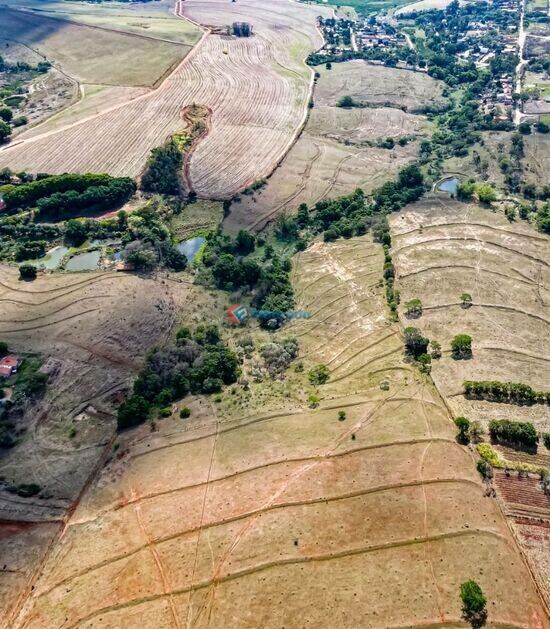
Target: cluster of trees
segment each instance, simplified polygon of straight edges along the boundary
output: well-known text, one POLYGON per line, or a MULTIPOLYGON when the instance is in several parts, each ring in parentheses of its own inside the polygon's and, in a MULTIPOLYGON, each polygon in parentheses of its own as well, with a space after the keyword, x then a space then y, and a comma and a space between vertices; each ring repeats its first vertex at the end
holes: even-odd
POLYGON ((15 257, 16 261, 20 261, 40 258, 46 253, 47 242, 43 240, 38 241, 23 241, 18 243, 15 250, 15 257))
POLYGON ((178 331, 175 345, 168 348, 154 350, 148 355, 145 366, 135 381, 132 394, 118 409, 118 429, 120 430, 143 423, 151 417, 155 408, 164 408, 176 400, 183 398, 189 393, 213 393, 221 391, 223 386, 236 382, 240 372, 237 356, 223 343, 219 330, 216 325, 199 325, 192 331, 185 326, 178 331))
POLYGON ((65 192, 56 192, 49 196, 38 199, 36 203, 41 218, 52 220, 60 220, 76 216, 88 211, 102 211, 109 210, 122 206, 134 193, 136 188, 135 183, 131 178, 125 177, 111 178, 104 185, 92 186, 81 192, 74 190, 69 190, 65 192))
POLYGON ((459 184, 457 188, 457 197, 460 199, 467 200, 472 198, 475 194, 481 203, 489 205, 497 199, 496 190, 489 183, 476 183, 473 181, 467 181, 459 184))
POLYGON ((256 246, 256 240, 254 236, 242 229, 234 239, 220 233, 211 234, 207 238, 207 246, 202 259, 206 275, 205 281, 210 282, 220 289, 231 291, 238 289, 254 290, 252 306, 260 310, 268 310, 274 313, 273 319, 262 319, 262 327, 278 327, 285 318, 284 313, 294 308, 294 293, 289 276, 291 265, 290 259, 283 259, 276 255, 270 245, 266 245, 262 256, 253 256, 256 246))
POLYGON ((493 381, 465 381, 463 385, 466 397, 504 403, 511 403, 521 405, 545 404, 550 404, 550 392, 535 391, 531 386, 521 383, 493 381))
POLYGON ((516 422, 508 420, 491 420, 489 424, 489 431, 491 438, 494 442, 529 451, 536 451, 538 442, 538 435, 533 425, 528 422, 516 422))
POLYGON ((114 178, 106 174, 89 174, 74 174, 52 175, 43 174, 37 175, 36 180, 18 184, 8 184, 0 187, 0 193, 8 210, 15 210, 35 206, 39 200, 47 198, 56 193, 63 193, 71 191, 82 193, 93 187, 109 186, 115 181, 123 180, 127 178, 114 178))
POLYGON ((182 154, 175 141, 172 138, 166 145, 152 149, 151 153, 146 165, 145 171, 142 177, 140 186, 142 190, 154 193, 173 195, 179 195, 182 190, 182 176, 183 158, 182 154))
POLYGON ((473 441, 475 444, 480 442, 484 433, 483 429, 479 421, 471 421, 465 417, 462 416, 454 418, 454 422, 458 430, 457 441, 462 444, 466 445, 473 441))
POLYGON ((162 220, 161 213, 164 207, 158 199, 154 199, 128 216, 119 211, 118 220, 121 225, 123 249, 122 254, 122 259, 133 265, 139 271, 149 271, 160 265, 176 271, 181 271, 187 266, 187 260, 185 255, 178 251, 172 240, 170 232, 162 220))

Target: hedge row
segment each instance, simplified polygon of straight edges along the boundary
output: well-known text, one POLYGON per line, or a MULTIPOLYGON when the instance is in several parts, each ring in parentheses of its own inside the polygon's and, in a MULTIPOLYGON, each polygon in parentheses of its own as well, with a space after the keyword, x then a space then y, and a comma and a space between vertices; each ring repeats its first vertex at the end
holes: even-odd
POLYGON ((516 422, 508 420, 492 420, 489 424, 489 432, 493 441, 503 444, 524 449, 531 450, 536 449, 538 441, 538 436, 533 424, 526 422, 516 422))
POLYGON ((488 381, 464 381, 464 388, 466 397, 490 401, 519 404, 522 405, 545 404, 550 404, 550 392, 544 392, 536 391, 526 384, 510 382, 488 381))

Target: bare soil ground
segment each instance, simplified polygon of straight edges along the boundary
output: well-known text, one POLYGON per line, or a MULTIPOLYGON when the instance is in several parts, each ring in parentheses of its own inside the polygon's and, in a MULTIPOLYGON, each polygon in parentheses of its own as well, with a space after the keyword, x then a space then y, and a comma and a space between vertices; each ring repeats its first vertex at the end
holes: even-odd
MULTIPOLYGON (((404 320, 422 330, 429 338, 441 342, 444 357, 433 362, 432 375, 455 415, 481 421, 485 429, 491 419, 505 419, 532 422, 539 432, 550 431, 550 413, 546 405, 522 406, 467 400, 462 394, 464 380, 496 380, 528 383, 538 390, 547 390, 550 379, 550 312, 550 273, 549 238, 531 228, 524 222, 509 223, 503 215, 475 205, 454 201, 445 196, 433 194, 392 217, 392 249, 402 306, 411 298, 421 298, 424 312, 419 319, 404 320), (472 335, 473 359, 455 361, 450 354, 450 340, 459 332, 472 335), (465 310, 460 304, 460 295, 465 292, 471 294, 474 304, 465 310)), ((548 594, 547 585, 548 563, 544 557, 548 548, 548 531, 537 534, 529 530, 530 522, 520 522, 518 537, 543 590, 548 594)), ((503 459, 549 466, 550 455, 540 443, 537 456, 499 447, 499 452, 503 459)), ((500 489, 512 481, 499 475, 497 485, 500 489)))
POLYGON ((304 63, 304 58, 322 42, 315 25, 315 16, 328 10, 280 1, 268 5, 252 0, 231 4, 214 0, 188 0, 178 6, 180 14, 202 23, 224 27, 236 20, 250 21, 254 26, 254 37, 236 38, 212 34, 206 35, 182 64, 152 93, 65 126, 55 132, 46 131, 0 153, 0 164, 40 171, 46 168, 50 172, 79 171, 105 171, 115 175, 136 175, 141 171, 151 148, 164 142, 168 136, 181 130, 181 110, 194 102, 212 109, 211 131, 197 147, 190 164, 190 174, 195 190, 203 198, 229 197, 258 178, 267 175, 286 152, 305 114, 309 98, 311 71, 304 63), (88 145, 86 151, 81 150, 83 143, 88 145))
POLYGON ((11 483, 37 483, 43 490, 34 498, 24 498, 5 492, 0 493, 0 520, 5 519, 16 523, 15 530, 0 526, 7 534, 0 542, 0 549, 8 548, 0 564, 8 567, 0 572, 0 604, 5 610, 16 599, 34 566, 93 471, 111 446, 115 422, 113 410, 150 346, 163 342, 182 309, 192 315, 194 305, 201 302, 189 285, 116 273, 55 274, 41 277, 32 283, 18 282, 16 269, 4 267, 0 269, 0 298, 2 313, 0 336, 16 352, 40 353, 44 360, 43 368, 49 375, 48 389, 44 398, 24 408, 16 423, 20 436, 16 447, 0 452, 0 477, 11 483), (36 526, 17 529, 17 522, 35 522, 36 526))
POLYGON ((46 561, 41 575, 12 627, 65 626, 69 627, 202 626, 264 627, 336 624, 340 626, 388 627, 439 625, 460 626, 459 584, 469 577, 479 581, 490 600, 490 622, 496 626, 545 626, 544 613, 526 567, 495 501, 486 498, 469 452, 457 444, 448 412, 431 383, 404 362, 399 329, 386 322, 382 292, 378 285, 382 264, 382 249, 365 238, 313 246, 296 259, 293 275, 301 306, 313 313, 310 320, 296 321, 287 331, 299 337, 306 367, 324 361, 330 366, 331 380, 320 389, 317 409, 286 399, 284 410, 230 418, 213 405, 194 403, 190 421, 166 420, 154 434, 144 427, 123 436, 120 451, 89 488, 46 561), (337 410, 346 410, 346 420, 338 421, 337 410))
POLYGON ((34 13, 4 8, 0 10, 0 24, 4 33, 8 33, 11 40, 27 45, 58 65, 69 75, 80 82, 84 83, 142 87, 151 87, 190 51, 190 46, 98 28, 75 24, 34 13))
POLYGON ((310 112, 305 130, 269 180, 268 185, 252 195, 244 195, 232 204, 231 213, 223 225, 233 232, 244 226, 257 230, 278 214, 294 211, 300 203, 313 204, 321 199, 347 194, 359 186, 367 192, 395 176, 398 170, 416 157, 418 150, 418 141, 412 141, 403 147, 396 144, 399 137, 420 138, 428 133, 429 124, 423 116, 411 114, 394 107, 386 107, 381 104, 388 102, 404 107, 418 108, 440 94, 440 85, 429 77, 401 70, 369 65, 363 62, 335 63, 330 71, 319 66, 315 69, 321 73, 315 88, 314 99, 315 106, 310 112), (357 102, 368 103, 376 107, 345 109, 336 106, 340 97, 347 94, 353 95, 357 102), (368 145, 391 136, 396 142, 395 148, 390 150, 368 145))

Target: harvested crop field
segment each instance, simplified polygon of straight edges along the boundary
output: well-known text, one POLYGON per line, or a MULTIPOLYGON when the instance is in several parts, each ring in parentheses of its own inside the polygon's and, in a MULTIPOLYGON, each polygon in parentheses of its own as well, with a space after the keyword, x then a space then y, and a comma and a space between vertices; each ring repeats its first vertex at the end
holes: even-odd
POLYGON ((301 202, 312 204, 323 199, 350 193, 358 186, 368 192, 395 176, 398 170, 416 157, 418 150, 418 140, 429 133, 429 124, 425 117, 405 112, 398 107, 420 107, 440 92, 439 82, 420 74, 352 61, 335 64, 330 71, 319 66, 315 68, 321 75, 316 84, 314 96, 314 107, 310 112, 304 132, 262 189, 251 195, 242 195, 240 199, 232 204, 231 213, 224 223, 227 229, 235 231, 242 227, 258 229, 279 214, 294 211, 301 202), (339 97, 352 93, 357 102, 370 104, 363 108, 337 108, 339 97), (377 144, 390 136, 396 144, 393 149, 381 148, 377 144), (410 140, 406 146, 397 145, 399 137, 410 140), (383 106, 390 101, 394 106, 383 106))
POLYGON ((257 627, 324 625, 327 618, 340 626, 382 627, 441 624, 460 626, 459 584, 470 577, 479 581, 490 601, 490 622, 511 626, 543 626, 544 614, 529 575, 495 501, 486 498, 471 456, 454 440, 454 427, 434 387, 403 361, 399 329, 386 322, 381 289, 377 285, 383 261, 381 248, 366 237, 329 245, 317 244, 297 257, 293 275, 301 306, 312 312, 312 319, 294 322, 287 331, 300 339, 302 357, 308 366, 325 360, 332 374, 329 383, 320 387, 318 408, 296 404, 295 408, 230 420, 218 411, 194 410, 190 421, 165 420, 154 434, 144 427, 123 436, 119 458, 107 466, 87 491, 46 561, 42 573, 12 627, 75 626, 212 626, 257 627), (346 418, 339 422, 337 412, 345 409, 346 418))
POLYGON ((10 38, 27 45, 60 67, 69 75, 80 82, 85 83, 140 87, 152 87, 167 72, 186 55, 191 47, 178 44, 100 28, 94 28, 44 16, 26 11, 3 8, 0 11, 0 25, 4 32, 10 33, 10 38))
POLYGON ((154 92, 53 132, 38 134, 0 152, 0 164, 32 171, 105 171, 115 175, 138 175, 142 169, 151 148, 163 143, 167 137, 182 129, 181 110, 194 102, 209 107, 213 111, 210 132, 197 146, 190 163, 190 176, 198 196, 209 198, 229 197, 258 178, 268 174, 288 148, 305 114, 310 90, 311 71, 304 63, 304 58, 322 42, 314 22, 321 9, 295 3, 290 16, 287 1, 279 0, 269 5, 253 0, 230 4, 214 0, 188 0, 178 5, 181 15, 209 25, 224 26, 236 20, 249 20, 254 26, 254 35, 249 39, 207 34, 188 57, 154 92), (85 151, 80 150, 88 138, 94 138, 85 151))

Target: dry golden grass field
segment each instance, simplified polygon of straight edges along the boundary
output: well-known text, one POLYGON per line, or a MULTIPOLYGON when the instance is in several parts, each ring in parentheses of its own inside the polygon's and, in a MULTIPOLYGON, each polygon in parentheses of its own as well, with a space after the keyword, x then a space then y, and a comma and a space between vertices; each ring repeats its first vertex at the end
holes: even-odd
MULTIPOLYGON (((380 280, 383 257, 381 247, 364 237, 329 245, 317 243, 295 258, 293 278, 300 306, 312 313, 311 319, 298 321, 283 332, 298 336, 306 369, 323 361, 330 367, 331 379, 317 390, 318 406, 312 408, 298 397, 273 399, 258 414, 224 414, 229 401, 193 402, 191 420, 166 419, 153 434, 146 426, 122 436, 119 453, 90 486, 54 544, 28 597, 9 627, 219 627, 341 626, 346 627, 461 627, 459 587, 464 580, 475 577, 488 597, 490 627, 547 627, 535 587, 496 502, 486 496, 469 451, 455 442, 455 430, 446 408, 430 381, 404 361, 399 327, 387 322, 380 280), (347 414, 340 422, 338 410, 347 414)), ((305 380, 305 375, 294 372, 288 378, 305 380)))
MULTIPOLYGON (((500 212, 452 200, 444 195, 433 194, 391 217, 392 250, 402 305, 412 298, 422 299, 423 313, 420 318, 408 320, 403 312, 405 324, 419 327, 427 337, 441 343, 444 357, 433 361, 432 376, 454 414, 479 421, 486 430, 490 419, 503 419, 532 422, 539 433, 550 432, 550 413, 546 405, 522 406, 466 399, 463 394, 463 380, 495 380, 527 383, 537 390, 548 391, 550 379, 550 271, 549 238, 520 221, 510 224, 500 212), (472 336, 473 358, 468 360, 453 360, 450 350, 451 338, 460 332, 472 336), (474 303, 468 308, 461 307, 461 293, 470 293, 474 303)), ((550 602, 548 562, 550 505, 534 475, 520 480, 514 471, 511 477, 497 475, 497 488, 549 606, 550 602), (531 494, 518 491, 522 481, 533 486, 531 494), (509 501, 521 503, 527 501, 519 512, 509 501)), ((550 468, 550 454, 541 442, 535 455, 496 446, 501 458, 513 462, 521 461, 550 468)))
POLYGON ((322 199, 350 193, 358 186, 368 192, 395 176, 398 170, 417 156, 419 139, 428 134, 429 124, 424 116, 404 112, 399 107, 413 109, 420 108, 442 94, 438 82, 425 75, 402 70, 370 65, 360 61, 333 64, 331 71, 319 66, 314 69, 320 73, 314 92, 314 107, 310 112, 305 130, 269 180, 267 186, 251 195, 242 195, 239 201, 232 204, 231 213, 224 223, 227 230, 236 230, 244 225, 253 229, 259 229, 278 214, 294 211, 301 202, 312 204, 322 199), (344 95, 352 95, 356 101, 369 107, 346 109, 337 107, 337 101, 344 95), (376 147, 375 143, 388 137, 394 138, 395 147, 390 149, 376 147), (405 146, 398 146, 397 141, 401 136, 413 140, 405 146))
POLYGON ((211 131, 196 147, 190 165, 190 176, 198 196, 209 198, 229 197, 258 178, 268 174, 288 149, 305 116, 313 71, 304 64, 304 58, 322 42, 315 24, 316 15, 329 10, 293 3, 291 16, 287 0, 279 0, 268 5, 257 0, 246 0, 234 4, 213 0, 188 0, 177 5, 179 15, 210 26, 224 27, 236 20, 249 20, 254 26, 254 37, 239 38, 207 33, 176 70, 154 91, 125 103, 117 102, 102 111, 28 137, 22 135, 19 143, 0 151, 0 166, 52 172, 77 171, 96 171, 135 176, 141 172, 151 148, 159 145, 182 127, 181 113, 184 107, 194 102, 212 108, 211 131))
POLYGON ((39 402, 26 404, 17 420, 19 439, 15 447, 1 452, 0 477, 13 484, 36 483, 42 488, 40 495, 32 498, 21 498, 4 490, 0 491, 0 554, 4 568, 0 573, 0 607, 6 612, 22 592, 42 554, 97 465, 101 465, 104 453, 110 451, 115 424, 114 409, 140 365, 144 355, 151 346, 163 341, 182 310, 191 316, 197 304, 204 303, 205 297, 199 299, 191 286, 170 281, 148 280, 120 273, 55 274, 41 277, 31 284, 19 281, 16 269, 4 267, 0 269, 0 305, 2 313, 0 336, 16 353, 41 353, 44 369, 49 375, 47 394, 39 402))

